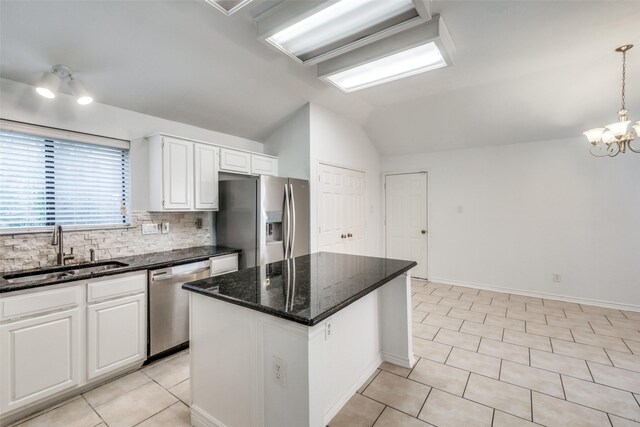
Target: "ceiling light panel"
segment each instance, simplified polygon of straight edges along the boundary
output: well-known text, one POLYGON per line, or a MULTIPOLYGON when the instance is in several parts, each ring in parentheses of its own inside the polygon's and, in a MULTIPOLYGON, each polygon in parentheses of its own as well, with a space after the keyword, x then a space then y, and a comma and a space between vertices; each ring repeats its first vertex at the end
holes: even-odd
POLYGON ((318 77, 346 92, 352 92, 451 65, 451 54, 453 46, 443 21, 438 15, 430 21, 403 32, 373 43, 368 44, 352 51, 320 63, 318 67, 318 77))
POLYGON ((405 50, 334 74, 326 77, 328 81, 346 92, 352 92, 424 72, 443 67, 447 65, 435 43, 431 42, 424 45, 405 50))
POLYGON ((274 46, 300 62, 307 64, 312 64, 358 47, 362 44, 381 38, 423 22, 428 10, 423 0, 327 0, 323 1, 287 1, 257 19, 259 38, 274 46), (421 4, 417 9, 416 3, 421 4))

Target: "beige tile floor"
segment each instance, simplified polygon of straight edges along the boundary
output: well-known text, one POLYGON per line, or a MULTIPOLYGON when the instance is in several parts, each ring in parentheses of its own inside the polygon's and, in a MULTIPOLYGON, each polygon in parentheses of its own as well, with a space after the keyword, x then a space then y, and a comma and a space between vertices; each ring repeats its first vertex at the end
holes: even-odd
POLYGON ((622 427, 640 426, 640 313, 454 286, 414 280, 412 288, 414 351, 417 361, 412 370, 384 363, 330 423, 330 427, 423 427, 427 426, 452 427, 474 426, 513 427, 537 425, 571 427, 589 426, 622 427))
MULTIPOLYGON (((475 426, 511 427, 543 425, 548 426, 596 426, 621 427, 640 426, 640 313, 624 311, 413 280, 412 289, 414 351, 417 363, 410 369, 384 363, 330 423, 330 427, 376 427, 475 426)), ((50 426, 54 427, 135 426, 190 426, 189 401, 189 354, 183 352, 113 381, 17 423, 22 427, 50 426)))
POLYGON ((12 425, 23 427, 130 427, 135 426, 146 427, 169 426, 173 427, 190 426, 189 352, 185 351, 163 359, 89 391, 67 401, 30 416, 12 425))

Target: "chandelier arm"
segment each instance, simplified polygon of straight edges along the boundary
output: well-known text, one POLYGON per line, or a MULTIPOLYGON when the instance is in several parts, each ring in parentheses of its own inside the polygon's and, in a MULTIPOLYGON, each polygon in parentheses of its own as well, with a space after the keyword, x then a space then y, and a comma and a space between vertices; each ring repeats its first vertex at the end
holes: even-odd
POLYGON ((633 148, 633 145, 632 145, 635 140, 630 140, 627 145, 627 148, 633 152, 636 153, 640 153, 640 148, 636 149, 633 148))
POLYGON ((611 144, 607 149, 606 151, 609 157, 616 157, 622 151, 620 145, 618 144, 611 144))
POLYGON ((608 157, 609 155, 605 148, 603 146, 599 145, 592 145, 590 148, 590 154, 594 156, 595 157, 601 158, 602 157, 608 157), (594 148, 599 148, 599 151, 602 152, 604 151, 604 154, 596 154, 596 151, 594 151, 594 148))

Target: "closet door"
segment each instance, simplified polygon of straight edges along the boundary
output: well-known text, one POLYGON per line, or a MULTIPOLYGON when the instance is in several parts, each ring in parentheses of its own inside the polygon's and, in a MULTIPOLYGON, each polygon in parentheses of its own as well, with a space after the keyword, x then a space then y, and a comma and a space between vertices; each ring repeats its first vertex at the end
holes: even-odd
POLYGON ((323 251, 364 255, 364 233, 365 215, 364 211, 365 193, 365 173, 357 171, 328 165, 320 164, 318 170, 319 179, 318 196, 318 250, 323 251))

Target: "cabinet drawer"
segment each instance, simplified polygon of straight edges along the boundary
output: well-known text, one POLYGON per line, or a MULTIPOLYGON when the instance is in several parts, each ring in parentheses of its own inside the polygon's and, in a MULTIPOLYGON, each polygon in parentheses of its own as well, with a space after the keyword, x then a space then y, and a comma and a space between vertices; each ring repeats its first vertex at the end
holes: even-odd
POLYGON ((221 149, 220 154, 220 170, 250 174, 251 170, 251 155, 244 152, 226 149, 221 149))
POLYGON ((146 272, 111 277, 96 281, 89 282, 87 286, 87 296, 88 302, 93 302, 109 298, 145 292, 147 284, 147 273, 146 272))
POLYGON ((252 155, 251 158, 252 174, 278 176, 278 159, 273 158, 264 156, 256 155, 252 155))
POLYGON ((238 270, 238 254, 233 254, 212 258, 211 259, 211 275, 214 276, 238 270))
POLYGON ((0 320, 5 320, 18 318, 40 313, 45 313, 51 311, 58 310, 79 305, 81 300, 80 286, 73 286, 64 288, 32 293, 10 297, 0 298, 0 320))

